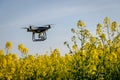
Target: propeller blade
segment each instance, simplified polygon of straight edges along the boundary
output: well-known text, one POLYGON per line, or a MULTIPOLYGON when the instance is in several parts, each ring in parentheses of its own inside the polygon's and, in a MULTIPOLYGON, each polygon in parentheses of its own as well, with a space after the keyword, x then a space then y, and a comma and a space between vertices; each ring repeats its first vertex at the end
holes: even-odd
POLYGON ((48 27, 52 25, 56 25, 54 24, 45 24, 47 25, 38 26, 35 28, 40 27, 48 27))
POLYGON ((43 26, 55 25, 56 24, 47 24, 43 26))
POLYGON ((28 29, 30 28, 24 27, 20 28, 23 29, 28 29))

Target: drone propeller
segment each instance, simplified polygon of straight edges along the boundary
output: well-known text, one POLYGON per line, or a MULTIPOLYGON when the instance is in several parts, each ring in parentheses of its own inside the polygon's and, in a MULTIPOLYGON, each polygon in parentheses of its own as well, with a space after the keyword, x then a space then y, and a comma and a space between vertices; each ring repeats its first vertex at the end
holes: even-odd
POLYGON ((29 29, 27 27, 23 27, 20 29, 29 29))
POLYGON ((46 26, 50 26, 55 24, 45 24, 47 25, 43 25, 46 26))
POLYGON ((45 24, 47 25, 37 26, 31 25, 28 27, 23 27, 20 29, 38 29, 38 27, 50 27, 51 29, 51 25, 55 25, 53 24, 45 24))
POLYGON ((47 25, 37 26, 32 26, 32 28, 44 27, 50 27, 48 26, 52 27, 50 26, 55 24, 45 24, 47 25))

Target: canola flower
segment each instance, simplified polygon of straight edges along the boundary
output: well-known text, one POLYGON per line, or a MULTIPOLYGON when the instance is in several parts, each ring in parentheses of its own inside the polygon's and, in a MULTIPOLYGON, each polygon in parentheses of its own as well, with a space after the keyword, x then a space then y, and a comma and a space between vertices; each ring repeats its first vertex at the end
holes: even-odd
POLYGON ((100 35, 100 37, 102 40, 106 40, 106 33, 105 35, 104 33, 100 35))
POLYGON ((7 50, 12 49, 12 42, 9 41, 5 43, 7 44, 5 45, 6 49, 9 49, 7 50))
POLYGON ((76 44, 72 46, 73 51, 77 51, 77 45, 76 44))
POLYGON ((5 47, 7 49, 7 53, 9 53, 9 52, 12 48, 12 42, 11 41, 7 41, 5 47))
MULTIPOLYGON (((120 41, 119 34, 114 35, 110 35, 110 37, 113 37, 113 39, 109 39, 107 38, 108 34, 107 32, 103 32, 105 28, 101 28, 106 26, 101 26, 99 22, 99 25, 98 25, 101 29, 100 33, 98 37, 92 35, 88 36, 90 37, 83 35, 84 29, 82 33, 82 34, 77 33, 77 30, 73 30, 74 37, 72 38, 73 45, 70 46, 68 42, 65 42, 66 46, 68 46, 70 52, 65 54, 66 55, 61 55, 60 49, 56 48, 50 51, 50 54, 47 53, 43 55, 35 55, 37 56, 31 55, 29 53, 28 48, 25 47, 24 44, 20 44, 18 45, 18 49, 21 53, 25 55, 27 54, 27 56, 19 57, 18 59, 18 55, 14 53, 5 54, 4 50, 0 49, 0 80, 118 80, 120 77, 119 78, 120 70, 120 41), (85 44, 82 45, 81 47, 81 44, 77 43, 79 39, 74 39, 76 38, 80 38, 81 40, 83 36, 83 40, 80 41, 85 44), (69 53, 73 52, 72 53, 72 54, 69 53), (81 48, 82 46, 82 50, 81 48)), ((12 49, 12 47, 10 47, 12 42, 8 42, 5 44, 7 49, 12 49)), ((109 18, 105 18, 104 24, 105 23, 106 24, 110 23, 111 25, 109 18)), ((110 26, 108 27, 109 31, 112 32, 110 26)), ((117 29, 117 27, 115 27, 114 33, 117 29)), ((87 34, 88 31, 84 33, 87 34)), ((82 28, 81 23, 79 25, 81 26, 82 28)), ((116 22, 115 25, 112 26, 117 26, 116 25, 116 22)), ((117 25, 118 27, 118 22, 117 25)))
POLYGON ((111 31, 116 31, 118 26, 118 24, 115 20, 113 23, 112 21, 111 27, 111 31))
POLYGON ((101 34, 102 30, 102 24, 98 23, 97 25, 96 34, 99 35, 101 34))
POLYGON ((28 48, 24 47, 24 44, 20 44, 18 45, 18 49, 23 55, 27 55, 28 51, 28 48))
POLYGON ((105 16, 104 20, 103 24, 104 22, 104 27, 109 27, 110 23, 110 18, 106 17, 105 16))
POLYGON ((2 50, 0 50, 0 55, 4 55, 4 51, 2 50))
POLYGON ((24 44, 19 44, 18 46, 18 50, 22 51, 24 47, 24 44))
POLYGON ((95 37, 91 37, 90 40, 91 43, 95 43, 96 42, 96 38, 95 37))
POLYGON ((27 54, 28 52, 28 48, 23 48, 22 52, 23 54, 27 54))
POLYGON ((85 27, 86 26, 84 21, 79 20, 77 23, 78 28, 83 27, 85 27))

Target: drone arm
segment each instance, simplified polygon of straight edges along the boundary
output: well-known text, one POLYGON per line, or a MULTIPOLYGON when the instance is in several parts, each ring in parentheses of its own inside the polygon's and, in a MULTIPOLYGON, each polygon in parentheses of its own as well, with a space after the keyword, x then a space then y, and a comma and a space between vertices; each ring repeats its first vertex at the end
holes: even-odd
POLYGON ((34 42, 35 37, 35 33, 33 31, 32 35, 32 39, 34 42))

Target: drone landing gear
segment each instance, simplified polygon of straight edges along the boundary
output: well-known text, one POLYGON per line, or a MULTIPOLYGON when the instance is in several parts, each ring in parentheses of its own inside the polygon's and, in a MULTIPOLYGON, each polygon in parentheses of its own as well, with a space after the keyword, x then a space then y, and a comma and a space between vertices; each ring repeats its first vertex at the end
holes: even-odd
POLYGON ((43 41, 47 39, 47 37, 46 32, 39 33, 35 33, 33 32, 32 36, 32 40, 35 41, 43 41), (37 37, 34 35, 37 34, 37 37))

